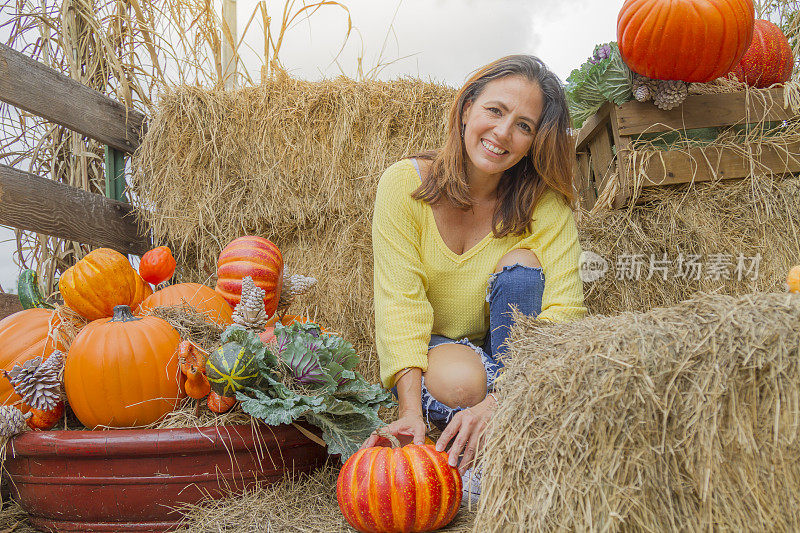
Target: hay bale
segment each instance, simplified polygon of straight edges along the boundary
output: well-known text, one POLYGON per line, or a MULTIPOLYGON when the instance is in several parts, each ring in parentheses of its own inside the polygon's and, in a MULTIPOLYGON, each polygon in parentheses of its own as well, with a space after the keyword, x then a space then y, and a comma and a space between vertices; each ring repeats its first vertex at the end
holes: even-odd
POLYGON ((641 205, 618 211, 602 210, 591 214, 583 213, 578 222, 580 242, 584 251, 594 252, 607 260, 609 269, 605 276, 596 282, 585 284, 585 300, 590 313, 610 315, 628 311, 644 311, 657 307, 674 305, 701 292, 732 295, 743 295, 755 292, 780 292, 785 290, 785 278, 791 266, 800 262, 800 240, 797 229, 800 225, 800 180, 796 177, 783 179, 754 174, 750 179, 643 189, 641 205), (701 266, 697 276, 679 276, 678 265, 680 254, 686 259, 696 255, 701 266), (617 265, 617 261, 634 261, 634 256, 642 269, 638 279, 624 279, 632 270, 617 265), (667 278, 656 268, 649 280, 651 255, 655 266, 666 257, 667 278), (710 268, 728 260, 727 268, 715 274, 710 268), (755 271, 747 272, 756 257, 761 257, 755 271), (736 271, 740 255, 744 260, 743 269, 736 271))
POLYGON ((609 317, 594 316, 575 323, 546 325, 521 317, 512 332, 510 359, 500 383, 500 407, 493 419, 484 460, 483 491, 475 531, 697 531, 701 530, 788 531, 800 529, 800 443, 798 439, 800 420, 800 296, 791 294, 756 294, 737 297, 704 294, 675 306, 609 317))
POLYGON ((358 82, 343 78, 311 83, 279 75, 258 87, 229 91, 215 91, 185 86, 171 89, 161 96, 142 145, 134 156, 132 184, 141 221, 151 227, 155 242, 169 244, 178 259, 180 280, 213 284, 217 255, 228 242, 245 234, 259 234, 272 240, 282 250, 288 270, 318 278, 319 284, 292 312, 303 309, 327 327, 342 333, 362 355, 362 372, 377 381, 378 367, 373 341, 371 218, 377 181, 385 168, 408 153, 436 147, 443 143, 445 117, 455 92, 450 87, 409 79, 387 82, 358 82))

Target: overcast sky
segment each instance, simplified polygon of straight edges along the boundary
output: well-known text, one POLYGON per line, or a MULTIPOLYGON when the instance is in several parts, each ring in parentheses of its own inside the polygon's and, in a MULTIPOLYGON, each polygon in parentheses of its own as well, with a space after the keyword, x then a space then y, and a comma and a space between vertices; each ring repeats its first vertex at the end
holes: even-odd
MULTIPOLYGON (((380 73, 379 79, 413 76, 458 87, 473 70, 497 58, 514 53, 527 53, 539 56, 563 80, 590 55, 595 44, 615 40, 617 14, 624 0, 340 0, 348 7, 354 29, 335 63, 334 58, 342 46, 347 17, 343 10, 333 7, 322 8, 309 21, 300 23, 287 35, 280 54, 283 65, 296 77, 310 79, 335 76, 341 73, 355 77, 358 56, 363 57, 363 70, 367 71, 378 63, 390 63, 380 73)), ((12 288, 20 269, 11 261, 15 243, 12 231, 0 227, 0 284, 7 291, 12 288)), ((251 27, 246 36, 248 47, 240 51, 247 69, 257 81, 262 61, 263 40, 260 27, 251 27)), ((241 33, 256 5, 256 0, 238 0, 238 26, 241 33)), ((273 20, 280 19, 281 12, 269 12, 273 20)), ((268 10, 284 2, 268 2, 268 10)))

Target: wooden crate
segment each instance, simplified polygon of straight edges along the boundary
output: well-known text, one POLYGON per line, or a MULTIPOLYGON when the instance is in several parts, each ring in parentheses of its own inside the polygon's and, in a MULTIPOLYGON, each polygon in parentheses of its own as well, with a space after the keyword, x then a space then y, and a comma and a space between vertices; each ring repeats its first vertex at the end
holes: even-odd
MULTIPOLYGON (((629 175, 628 161, 633 140, 639 135, 666 132, 676 130, 684 132, 695 129, 741 125, 763 121, 776 122, 797 118, 790 110, 783 107, 784 98, 783 87, 760 91, 766 99, 751 94, 749 99, 745 92, 708 95, 690 95, 681 106, 669 111, 660 110, 651 102, 630 101, 620 106, 608 102, 595 114, 587 119, 577 136, 576 143, 577 160, 575 176, 575 186, 582 207, 588 211, 594 206, 600 193, 612 175, 618 174, 619 188, 613 199, 613 206, 616 210, 629 204, 632 193, 633 176, 629 175)), ((721 147, 696 147, 689 150, 663 150, 659 157, 651 157, 644 170, 647 177, 642 187, 709 181, 716 176, 722 179, 744 178, 750 174, 751 168, 748 158, 738 150, 721 147)), ((758 146, 758 162, 776 175, 781 175, 800 172, 800 142, 778 150, 768 145, 758 146)))

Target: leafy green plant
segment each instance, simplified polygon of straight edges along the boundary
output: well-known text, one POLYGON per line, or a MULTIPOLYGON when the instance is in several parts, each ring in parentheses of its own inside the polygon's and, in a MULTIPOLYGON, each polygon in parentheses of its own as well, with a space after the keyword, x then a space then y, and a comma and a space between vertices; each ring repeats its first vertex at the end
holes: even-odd
POLYGON ((321 429, 330 454, 341 454, 342 462, 353 454, 373 431, 386 424, 378 415, 378 408, 393 406, 390 394, 379 385, 369 383, 355 368, 359 360, 351 344, 337 335, 322 333, 317 324, 295 322, 287 327, 277 322, 275 329, 276 343, 265 347, 257 335, 237 325, 229 326, 222 336, 222 343, 234 342, 243 347, 257 361, 260 380, 257 384, 236 393, 244 411, 270 425, 288 424, 300 418, 321 429))
POLYGON ((631 72, 621 57, 618 46, 614 41, 606 44, 596 46, 592 56, 578 69, 573 70, 567 79, 566 93, 569 110, 573 121, 573 127, 580 128, 588 117, 595 113, 607 100, 619 105, 633 99, 631 79, 631 72))

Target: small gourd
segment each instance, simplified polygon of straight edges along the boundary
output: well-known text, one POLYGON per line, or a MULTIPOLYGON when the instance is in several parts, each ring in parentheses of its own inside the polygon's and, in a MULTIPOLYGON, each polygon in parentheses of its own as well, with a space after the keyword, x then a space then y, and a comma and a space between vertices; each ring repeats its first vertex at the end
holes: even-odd
POLYGON ((46 302, 40 291, 36 271, 31 269, 25 269, 19 275, 17 286, 18 297, 23 309, 42 308, 53 309, 53 306, 46 302))
POLYGON ((206 363, 206 375, 210 383, 212 390, 221 396, 234 397, 235 393, 245 387, 254 385, 258 379, 259 375, 257 364, 252 353, 248 352, 246 348, 235 342, 227 342, 210 354, 206 363))
POLYGON ((179 362, 181 370, 185 377, 184 389, 188 397, 199 400, 208 395, 210 391, 210 384, 205 374, 205 369, 206 357, 191 341, 185 340, 179 344, 179 362))
POLYGON ((788 288, 789 292, 794 293, 800 293, 800 265, 794 265, 790 270, 787 276, 786 281, 788 288))

